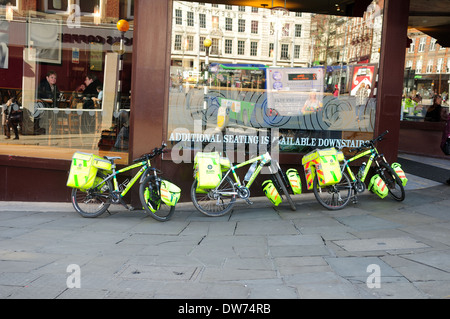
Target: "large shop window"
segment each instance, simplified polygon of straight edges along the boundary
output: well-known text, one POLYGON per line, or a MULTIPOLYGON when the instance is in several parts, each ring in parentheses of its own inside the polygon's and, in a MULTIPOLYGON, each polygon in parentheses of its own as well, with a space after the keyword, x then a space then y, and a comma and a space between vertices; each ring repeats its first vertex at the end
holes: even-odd
POLYGON ((116 155, 122 157, 123 162, 127 162, 128 140, 130 105, 133 17, 134 4, 132 0, 120 0, 120 9, 107 7, 116 4, 105 0, 94 0, 88 1, 70 0, 64 1, 44 0, 36 2, 37 10, 25 10, 28 6, 11 1, 12 5, 0 5, 0 100, 2 115, 2 136, 0 142, 0 154, 49 158, 70 159, 75 151, 84 151, 101 155, 116 155), (130 21, 130 30, 122 34, 116 27, 116 23, 120 18, 130 21))
POLYGON ((381 33, 383 13, 383 1, 377 1, 369 5, 363 17, 348 17, 336 15, 323 15, 304 12, 289 12, 281 8, 274 9, 231 6, 175 1, 174 6, 170 80, 168 131, 167 139, 174 149, 179 149, 182 157, 182 149, 228 151, 233 151, 237 154, 263 152, 277 140, 280 152, 304 154, 315 148, 338 147, 356 147, 373 136, 376 111, 376 90, 381 41, 381 33), (211 40, 212 46, 205 50, 203 41, 193 43, 193 48, 188 50, 187 42, 190 37, 211 40))
MULTIPOLYGON (((408 29, 409 47, 406 49, 405 64, 404 83, 401 118, 403 121, 414 122, 425 122, 430 123, 445 122, 449 112, 450 70, 450 50, 439 45, 435 39, 415 29, 408 29)), ((422 124, 417 125, 419 128, 422 124)))

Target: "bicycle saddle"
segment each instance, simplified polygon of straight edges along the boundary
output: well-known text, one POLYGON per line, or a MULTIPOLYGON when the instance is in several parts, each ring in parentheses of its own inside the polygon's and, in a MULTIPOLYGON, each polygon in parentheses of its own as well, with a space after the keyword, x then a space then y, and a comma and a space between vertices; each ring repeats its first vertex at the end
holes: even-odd
POLYGON ((115 161, 113 160, 120 159, 122 158, 120 157, 113 157, 105 156, 103 157, 113 163, 115 161))

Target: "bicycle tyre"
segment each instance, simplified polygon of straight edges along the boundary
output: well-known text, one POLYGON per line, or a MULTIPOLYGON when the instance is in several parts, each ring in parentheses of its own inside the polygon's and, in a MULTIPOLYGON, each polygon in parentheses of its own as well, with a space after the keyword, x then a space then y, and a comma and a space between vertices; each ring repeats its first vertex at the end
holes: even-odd
MULTIPOLYGON (((75 209, 82 217, 89 218, 93 218, 97 217, 101 215, 108 209, 112 202, 111 191, 112 193, 113 188, 111 180, 107 180, 98 190, 97 186, 87 190, 75 189, 77 188, 72 189, 71 198, 72 204, 75 209)), ((99 172, 96 178, 99 178, 103 181, 106 177, 105 175, 99 172)), ((96 184, 100 184, 100 181, 96 184)))
MULTIPOLYGON (((193 203, 197 210, 198 210, 205 215, 212 217, 217 217, 222 216, 230 212, 235 204, 236 198, 235 194, 228 196, 221 196, 219 193, 217 198, 213 198, 213 190, 208 191, 206 194, 202 193, 197 193, 197 180, 194 180, 191 189, 191 198, 193 203), (229 201, 225 204, 223 199, 229 199, 229 201), (222 200, 222 205, 217 203, 222 200)), ((218 190, 224 191, 235 192, 234 184, 231 178, 228 176, 220 183, 222 183, 218 190)))
POLYGON ((388 188, 389 195, 397 201, 403 201, 405 198, 405 191, 401 180, 389 164, 381 161, 380 166, 381 166, 380 171, 380 176, 386 184, 388 188), (399 189, 396 189, 398 185, 399 189))
POLYGON ((158 221, 163 222, 170 220, 173 215, 175 211, 175 206, 169 206, 164 203, 161 199, 156 189, 155 178, 153 175, 148 175, 143 181, 140 185, 139 190, 139 195, 141 203, 145 211, 153 218, 158 221), (150 194, 154 194, 151 202, 152 206, 159 206, 159 209, 154 212, 148 207, 148 202, 145 198, 146 187, 148 189, 150 194))
POLYGON ((333 185, 321 187, 319 186, 317 174, 315 177, 313 183, 313 188, 314 194, 317 200, 321 205, 329 210, 338 210, 344 208, 348 203, 351 197, 352 187, 351 181, 347 174, 343 171, 342 177, 339 183, 333 185), (345 191, 344 192, 345 196, 341 196, 341 190, 345 191), (328 199, 327 196, 332 196, 328 199))
POLYGON ((283 179, 280 172, 281 170, 280 168, 275 174, 274 172, 275 177, 280 188, 288 202, 292 211, 296 211, 296 207, 283 181, 283 179))

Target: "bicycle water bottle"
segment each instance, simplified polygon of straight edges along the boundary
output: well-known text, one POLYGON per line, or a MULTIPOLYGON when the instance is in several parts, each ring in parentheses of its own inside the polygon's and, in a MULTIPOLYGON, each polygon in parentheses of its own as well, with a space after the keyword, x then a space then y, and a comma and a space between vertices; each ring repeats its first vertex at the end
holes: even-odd
POLYGON ((244 180, 245 182, 249 181, 257 166, 257 162, 254 162, 249 169, 244 178, 244 180))
POLYGON ((366 164, 367 163, 363 162, 358 172, 358 178, 361 179, 363 177, 366 166, 366 164))

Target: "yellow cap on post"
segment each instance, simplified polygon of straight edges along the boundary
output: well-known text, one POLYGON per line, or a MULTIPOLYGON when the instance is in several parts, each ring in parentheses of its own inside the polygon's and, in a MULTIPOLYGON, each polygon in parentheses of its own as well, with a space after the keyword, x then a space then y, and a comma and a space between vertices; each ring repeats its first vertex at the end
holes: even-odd
POLYGON ((212 40, 210 38, 206 38, 203 43, 205 47, 209 48, 212 44, 212 40))
POLYGON ((125 32, 129 30, 129 22, 123 19, 117 22, 117 29, 122 32, 125 32))

